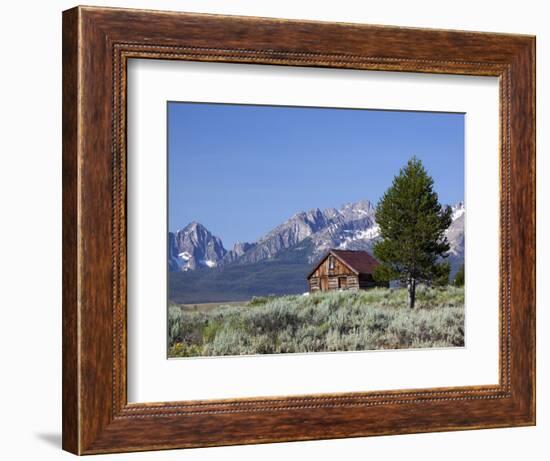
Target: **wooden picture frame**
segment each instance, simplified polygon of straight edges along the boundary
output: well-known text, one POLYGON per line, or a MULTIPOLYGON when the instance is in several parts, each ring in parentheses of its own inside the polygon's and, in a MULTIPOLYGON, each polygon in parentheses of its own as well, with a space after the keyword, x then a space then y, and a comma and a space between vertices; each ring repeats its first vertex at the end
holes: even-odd
POLYGON ((531 36, 347 24, 87 7, 76 7, 63 13, 63 449, 76 454, 86 454, 349 437, 533 425, 535 421, 535 38, 531 36), (262 398, 129 404, 126 395, 126 76, 126 62, 132 58, 207 61, 488 76, 500 78, 500 340, 498 385, 262 398))

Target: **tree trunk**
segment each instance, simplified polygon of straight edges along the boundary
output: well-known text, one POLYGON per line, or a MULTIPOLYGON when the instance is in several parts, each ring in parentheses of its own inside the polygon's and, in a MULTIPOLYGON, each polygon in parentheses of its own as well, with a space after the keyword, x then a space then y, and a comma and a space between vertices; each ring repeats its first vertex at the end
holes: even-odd
POLYGON ((413 310, 415 305, 415 300, 416 280, 414 279, 410 279, 408 283, 409 306, 413 310))

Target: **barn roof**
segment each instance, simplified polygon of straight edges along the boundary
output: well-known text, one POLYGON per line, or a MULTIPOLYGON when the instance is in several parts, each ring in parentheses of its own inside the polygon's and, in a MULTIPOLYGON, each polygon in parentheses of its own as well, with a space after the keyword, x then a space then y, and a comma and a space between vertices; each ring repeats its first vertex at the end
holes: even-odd
POLYGON ((344 264, 357 274, 371 274, 379 263, 375 258, 366 251, 352 250, 342 250, 331 249, 327 253, 316 265, 306 278, 310 277, 326 259, 331 254, 341 261, 344 264))

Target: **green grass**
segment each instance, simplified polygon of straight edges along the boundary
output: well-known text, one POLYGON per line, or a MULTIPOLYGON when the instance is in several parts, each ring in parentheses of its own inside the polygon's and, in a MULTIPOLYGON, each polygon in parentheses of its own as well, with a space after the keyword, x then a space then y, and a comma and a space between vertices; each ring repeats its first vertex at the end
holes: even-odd
POLYGON ((170 305, 168 319, 170 357, 210 356, 367 350, 412 348, 457 347, 464 345, 464 289, 449 286, 441 288, 419 287, 416 308, 411 310, 408 306, 406 290, 378 288, 359 292, 331 292, 305 296, 299 295, 272 297, 258 297, 238 305, 223 305, 207 311, 191 311, 178 305, 170 305))

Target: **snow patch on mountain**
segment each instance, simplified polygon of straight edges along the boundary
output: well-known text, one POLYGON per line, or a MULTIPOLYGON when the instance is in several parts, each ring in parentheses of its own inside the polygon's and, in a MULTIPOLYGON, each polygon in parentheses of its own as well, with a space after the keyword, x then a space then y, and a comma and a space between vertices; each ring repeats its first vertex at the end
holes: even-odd
POLYGON ((353 243, 360 241, 371 241, 377 238, 380 234, 380 230, 379 225, 375 224, 370 227, 364 230, 350 231, 343 231, 347 234, 352 234, 350 235, 345 235, 344 240, 338 245, 337 249, 349 249, 353 243))
POLYGON ((169 233, 169 270, 174 271, 182 271, 193 270, 203 267, 215 268, 227 253, 220 238, 214 235, 201 224, 193 221, 184 228, 179 230, 174 233, 169 233))
POLYGON ((464 203, 463 202, 459 202, 451 207, 452 211, 452 221, 454 221, 464 215, 465 211, 464 203))

